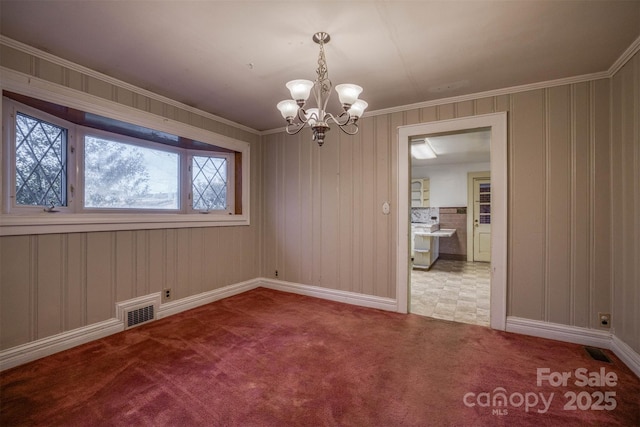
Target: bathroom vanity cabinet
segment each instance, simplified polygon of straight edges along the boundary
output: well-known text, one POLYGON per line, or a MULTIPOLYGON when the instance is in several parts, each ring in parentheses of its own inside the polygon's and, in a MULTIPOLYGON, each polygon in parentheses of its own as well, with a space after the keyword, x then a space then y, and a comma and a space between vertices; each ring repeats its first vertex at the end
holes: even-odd
POLYGON ((414 235, 414 258, 413 267, 418 268, 429 269, 433 263, 437 260, 439 253, 439 238, 428 235, 431 233, 417 232, 414 235))
POLYGON ((456 231, 455 229, 438 229, 440 230, 428 231, 413 231, 413 267, 421 269, 429 269, 438 258, 439 254, 439 239, 443 237, 452 237, 456 231))

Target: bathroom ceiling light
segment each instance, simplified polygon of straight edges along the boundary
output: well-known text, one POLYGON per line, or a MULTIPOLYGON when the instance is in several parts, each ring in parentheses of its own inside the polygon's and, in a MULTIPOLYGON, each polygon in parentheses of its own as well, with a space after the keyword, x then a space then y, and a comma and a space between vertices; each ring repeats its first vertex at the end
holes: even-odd
POLYGON ((436 153, 434 151, 429 143, 427 138, 422 138, 411 141, 411 154, 413 158, 420 159, 433 159, 437 157, 436 153))

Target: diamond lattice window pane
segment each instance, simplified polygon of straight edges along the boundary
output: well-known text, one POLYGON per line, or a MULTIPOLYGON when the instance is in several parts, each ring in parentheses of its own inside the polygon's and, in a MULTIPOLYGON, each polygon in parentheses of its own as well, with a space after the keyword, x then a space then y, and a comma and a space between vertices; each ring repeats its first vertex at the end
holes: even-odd
POLYGON ((226 209, 227 203, 227 158, 203 156, 193 156, 192 161, 192 175, 193 210, 222 210, 226 209))
POLYGON ((57 206, 67 206, 66 187, 66 158, 67 130, 63 128, 17 112, 16 119, 16 204, 21 205, 27 205, 40 206, 53 204, 57 206))

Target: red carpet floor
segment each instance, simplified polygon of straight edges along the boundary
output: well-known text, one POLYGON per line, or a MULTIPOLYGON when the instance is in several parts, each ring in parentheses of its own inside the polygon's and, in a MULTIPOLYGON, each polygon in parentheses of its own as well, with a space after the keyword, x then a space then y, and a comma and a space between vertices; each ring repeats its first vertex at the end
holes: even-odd
POLYGON ((594 361, 582 346, 494 331, 481 327, 368 309, 264 289, 257 289, 121 333, 0 373, 0 426, 26 425, 59 426, 386 426, 575 426, 640 426, 640 380, 610 352, 606 351, 613 363, 594 361), (538 369, 548 369, 545 375, 538 375, 538 369))

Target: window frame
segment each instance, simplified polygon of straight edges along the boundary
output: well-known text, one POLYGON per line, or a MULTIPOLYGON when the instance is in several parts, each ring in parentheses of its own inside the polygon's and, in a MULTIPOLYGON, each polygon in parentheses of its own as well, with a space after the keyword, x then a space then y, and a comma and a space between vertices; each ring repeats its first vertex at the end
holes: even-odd
MULTIPOLYGON (((202 215, 194 213, 119 213, 67 213, 61 212, 54 214, 42 212, 7 213, 6 200, 12 181, 6 172, 0 173, 0 187, 2 191, 2 211, 0 215, 0 235, 26 235, 75 232, 151 229, 229 226, 250 226, 250 143, 229 137, 198 127, 92 95, 61 86, 12 70, 2 69, 1 89, 47 102, 78 109, 86 112, 183 137, 232 151, 229 156, 236 159, 235 171, 236 175, 229 192, 235 196, 235 204, 226 215, 202 215)), ((5 126, 2 136, 3 141, 0 153, 0 163, 6 171, 10 126, 5 126)), ((176 102, 176 107, 184 108, 187 113, 199 116, 198 123, 204 124, 207 114, 185 106, 180 107, 176 102)), ((3 98, 1 116, 5 124, 8 112, 3 98)), ((68 165, 68 174, 74 168, 68 165)), ((76 137, 70 132, 70 137, 76 137)))
POLYGON ((185 158, 188 171, 189 183, 185 183, 189 186, 184 190, 188 192, 188 201, 186 208, 188 213, 211 214, 225 214, 229 215, 234 213, 235 201, 235 186, 232 188, 227 187, 226 200, 226 209, 222 210, 201 210, 193 208, 193 201, 194 197, 193 192, 193 156, 224 158, 227 162, 227 182, 235 182, 235 154, 219 152, 214 153, 209 151, 199 150, 187 150, 185 158))
POLYGON ((138 214, 142 213, 187 214, 199 213, 214 214, 228 214, 234 210, 234 156, 230 153, 200 150, 191 150, 84 126, 77 125, 11 99, 3 98, 7 112, 5 125, 9 132, 6 156, 6 162, 11 174, 5 177, 8 183, 8 197, 2 197, 5 202, 4 214, 62 213, 71 214, 83 213, 138 214), (112 208, 89 207, 85 205, 86 198, 85 175, 86 137, 97 138, 119 143, 178 155, 178 209, 112 208), (54 211, 48 212, 45 205, 20 205, 16 203, 16 159, 17 136, 16 127, 18 113, 25 116, 63 128, 67 133, 65 166, 68 172, 65 178, 67 206, 56 205, 54 211), (202 157, 224 158, 227 163, 227 173, 226 177, 227 187, 225 209, 203 210, 193 209, 193 182, 192 159, 194 155, 202 157))
POLYGON ((188 181, 188 177, 185 174, 184 159, 187 150, 127 136, 81 126, 77 126, 77 130, 76 161, 78 166, 76 183, 78 188, 78 198, 76 212, 81 213, 111 213, 116 214, 151 213, 172 213, 181 214, 185 213, 184 204, 184 181, 188 181), (85 137, 95 137, 108 140, 114 142, 178 154, 179 158, 178 165, 178 193, 179 207, 176 209, 154 209, 132 208, 107 208, 85 207, 86 196, 85 191, 85 137))
POLYGON ((3 144, 3 170, 8 171, 8 175, 3 173, 6 187, 4 188, 2 200, 2 212, 6 214, 28 215, 44 212, 45 205, 17 205, 16 182, 16 146, 17 142, 16 123, 18 113, 63 128, 67 131, 66 152, 66 167, 67 171, 66 182, 66 192, 67 206, 55 206, 55 212, 70 213, 74 210, 73 206, 74 198, 69 185, 76 180, 77 169, 75 163, 75 157, 71 153, 71 147, 73 143, 74 133, 69 127, 67 122, 52 115, 22 104, 16 105, 15 101, 8 100, 3 98, 3 114, 2 118, 6 143, 3 144))

